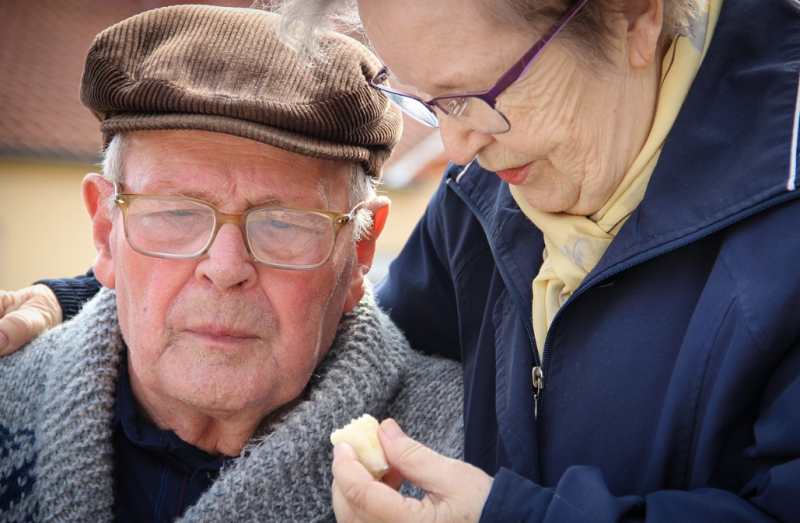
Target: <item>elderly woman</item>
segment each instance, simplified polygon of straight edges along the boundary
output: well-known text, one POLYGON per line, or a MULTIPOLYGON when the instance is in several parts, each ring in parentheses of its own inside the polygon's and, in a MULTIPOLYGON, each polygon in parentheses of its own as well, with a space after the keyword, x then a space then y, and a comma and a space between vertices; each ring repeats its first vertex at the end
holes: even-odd
MULTIPOLYGON (((379 436, 394 471, 382 482, 374 482, 347 446, 336 447, 333 502, 340 521, 593 521, 797 521, 800 507, 800 240, 800 206, 795 189, 797 149, 800 6, 791 0, 382 0, 358 0, 358 11, 368 37, 385 66, 372 82, 411 116, 438 127, 453 162, 418 228, 379 289, 379 298, 416 348, 461 359, 465 383, 466 464, 447 460, 405 437, 397 424, 384 421, 379 436), (392 489, 404 477, 429 491, 423 503, 405 500, 392 489)), ((297 19, 324 18, 331 2, 296 0, 285 10, 297 19)))

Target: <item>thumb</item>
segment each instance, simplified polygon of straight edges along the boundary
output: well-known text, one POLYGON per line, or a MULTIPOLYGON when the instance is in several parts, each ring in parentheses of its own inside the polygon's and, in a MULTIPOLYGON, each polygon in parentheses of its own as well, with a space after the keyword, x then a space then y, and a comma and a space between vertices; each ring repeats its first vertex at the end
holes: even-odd
POLYGON ((5 315, 0 321, 0 355, 5 355, 14 352, 28 341, 44 330, 44 321, 36 311, 28 309, 23 309, 5 315))
POLYGON ((0 347, 0 356, 13 352, 47 329, 58 324, 61 320, 61 314, 57 299, 48 287, 41 285, 37 285, 15 292, 0 292, 0 347))
POLYGON ((461 463, 437 453, 424 445, 406 436, 394 419, 386 419, 381 424, 379 432, 380 441, 390 466, 411 482, 434 496, 446 496, 453 483, 453 463, 461 463))

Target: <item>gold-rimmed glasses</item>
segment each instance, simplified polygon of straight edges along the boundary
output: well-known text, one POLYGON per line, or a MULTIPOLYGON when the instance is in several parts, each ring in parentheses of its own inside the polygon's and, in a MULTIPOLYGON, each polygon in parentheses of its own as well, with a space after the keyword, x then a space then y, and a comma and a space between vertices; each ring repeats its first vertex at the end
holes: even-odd
POLYGON ((339 230, 351 220, 362 204, 356 205, 350 212, 345 214, 316 209, 281 206, 267 206, 252 208, 241 214, 225 214, 213 205, 200 199, 178 196, 122 193, 121 187, 117 184, 114 201, 122 212, 126 238, 132 249, 141 254, 161 258, 183 260, 198 258, 208 251, 223 224, 235 224, 241 231, 248 251, 255 261, 265 266, 288 269, 314 269, 326 263, 330 257, 339 230))

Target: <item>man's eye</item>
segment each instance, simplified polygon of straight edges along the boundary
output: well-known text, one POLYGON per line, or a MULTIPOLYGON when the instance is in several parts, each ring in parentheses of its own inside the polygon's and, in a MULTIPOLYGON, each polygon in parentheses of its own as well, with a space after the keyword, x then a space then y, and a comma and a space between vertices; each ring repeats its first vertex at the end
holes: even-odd
POLYGON ((173 211, 169 211, 170 216, 181 217, 191 216, 191 215, 195 214, 195 211, 185 210, 171 210, 173 211))
POLYGON ((293 227, 293 225, 286 222, 280 221, 276 221, 272 220, 267 222, 268 225, 274 228, 281 229, 288 229, 293 227))

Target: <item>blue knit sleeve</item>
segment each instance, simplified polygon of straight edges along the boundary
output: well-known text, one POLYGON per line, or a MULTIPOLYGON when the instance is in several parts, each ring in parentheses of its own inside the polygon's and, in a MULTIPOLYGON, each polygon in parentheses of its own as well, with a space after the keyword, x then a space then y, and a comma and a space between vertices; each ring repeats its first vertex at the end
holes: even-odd
POLYGON ((93 269, 90 269, 86 275, 78 276, 74 278, 58 279, 51 279, 39 280, 34 284, 43 284, 49 286, 55 294, 61 307, 64 322, 77 314, 85 303, 95 296, 102 286, 94 276, 93 269))

